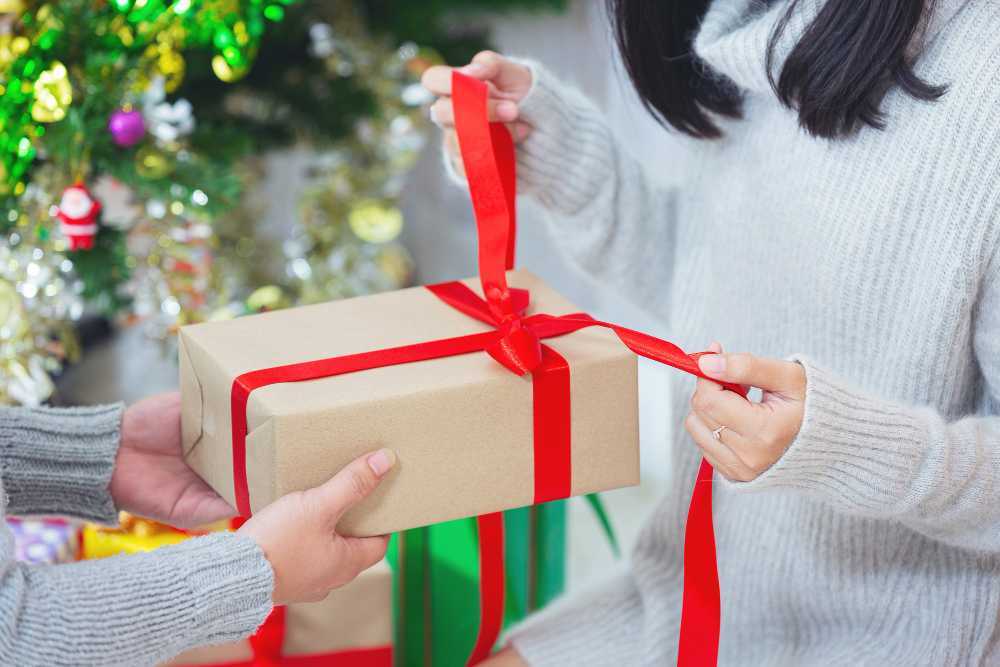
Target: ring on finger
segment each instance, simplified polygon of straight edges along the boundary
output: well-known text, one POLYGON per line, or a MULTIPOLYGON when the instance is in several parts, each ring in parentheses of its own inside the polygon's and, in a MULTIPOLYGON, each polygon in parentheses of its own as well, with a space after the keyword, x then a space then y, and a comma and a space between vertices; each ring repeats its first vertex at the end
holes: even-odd
POLYGON ((712 431, 712 437, 717 441, 721 441, 721 435, 723 431, 724 431, 729 427, 722 425, 712 431))

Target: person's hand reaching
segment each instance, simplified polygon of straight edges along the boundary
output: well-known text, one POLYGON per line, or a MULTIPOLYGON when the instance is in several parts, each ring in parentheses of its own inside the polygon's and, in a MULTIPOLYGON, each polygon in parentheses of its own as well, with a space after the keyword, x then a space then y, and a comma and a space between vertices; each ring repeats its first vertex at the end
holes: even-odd
POLYGON ((198 527, 234 515, 236 511, 198 476, 184 460, 181 441, 180 396, 175 392, 147 398, 127 408, 122 419, 120 444, 109 490, 118 508, 180 528, 198 527))
POLYGON ((356 459, 327 482, 310 490, 285 495, 256 514, 237 531, 256 540, 274 570, 274 604, 317 601, 323 599, 329 591, 350 582, 361 572, 384 558, 389 536, 380 536, 363 538, 342 536, 336 532, 336 525, 345 512, 368 496, 395 463, 395 455, 391 450, 383 449, 356 459))

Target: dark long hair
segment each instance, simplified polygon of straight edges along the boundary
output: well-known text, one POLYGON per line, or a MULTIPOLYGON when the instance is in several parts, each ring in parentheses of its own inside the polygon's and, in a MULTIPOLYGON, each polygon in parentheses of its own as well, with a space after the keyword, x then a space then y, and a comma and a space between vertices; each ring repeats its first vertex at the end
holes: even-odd
MULTIPOLYGON (((864 125, 879 128, 885 126, 881 106, 886 93, 895 85, 918 100, 934 100, 945 92, 945 87, 928 83, 916 75, 910 47, 921 28, 925 11, 932 11, 935 0, 828 0, 789 54, 776 80, 774 71, 776 46, 800 0, 791 0, 770 37, 767 66, 772 86, 783 104, 797 111, 801 126, 814 136, 833 138, 849 135, 864 125)), ((659 122, 698 138, 715 138, 722 135, 713 115, 738 119, 742 113, 742 98, 735 85, 718 74, 709 71, 693 52, 693 41, 711 0, 606 0, 613 31, 629 75, 644 104, 659 122)))

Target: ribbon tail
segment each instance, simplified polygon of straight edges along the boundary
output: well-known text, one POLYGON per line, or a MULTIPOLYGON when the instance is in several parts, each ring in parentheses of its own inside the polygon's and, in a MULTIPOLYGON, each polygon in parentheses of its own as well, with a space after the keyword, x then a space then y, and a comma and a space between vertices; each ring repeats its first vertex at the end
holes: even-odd
POLYGON ((682 667, 707 667, 717 665, 721 624, 721 605, 712 510, 712 489, 713 467, 703 458, 699 469, 690 503, 685 533, 683 575, 683 600, 677 666, 682 667))
POLYGON ((480 626, 474 647, 467 661, 467 665, 476 665, 489 657, 502 628, 504 608, 505 568, 503 514, 498 512, 477 517, 480 558, 480 603, 481 611, 480 626))
POLYGON ((285 606, 276 606, 255 633, 249 639, 253 654, 253 667, 278 667, 281 663, 283 646, 285 634, 286 610, 285 606))

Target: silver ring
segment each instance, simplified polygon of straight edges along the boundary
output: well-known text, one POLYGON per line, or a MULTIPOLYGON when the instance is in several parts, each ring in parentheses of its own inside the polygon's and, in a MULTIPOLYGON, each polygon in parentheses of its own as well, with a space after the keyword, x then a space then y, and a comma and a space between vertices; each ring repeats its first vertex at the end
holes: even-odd
POLYGON ((717 428, 712 431, 712 435, 715 440, 720 441, 722 432, 728 428, 724 425, 717 428))

